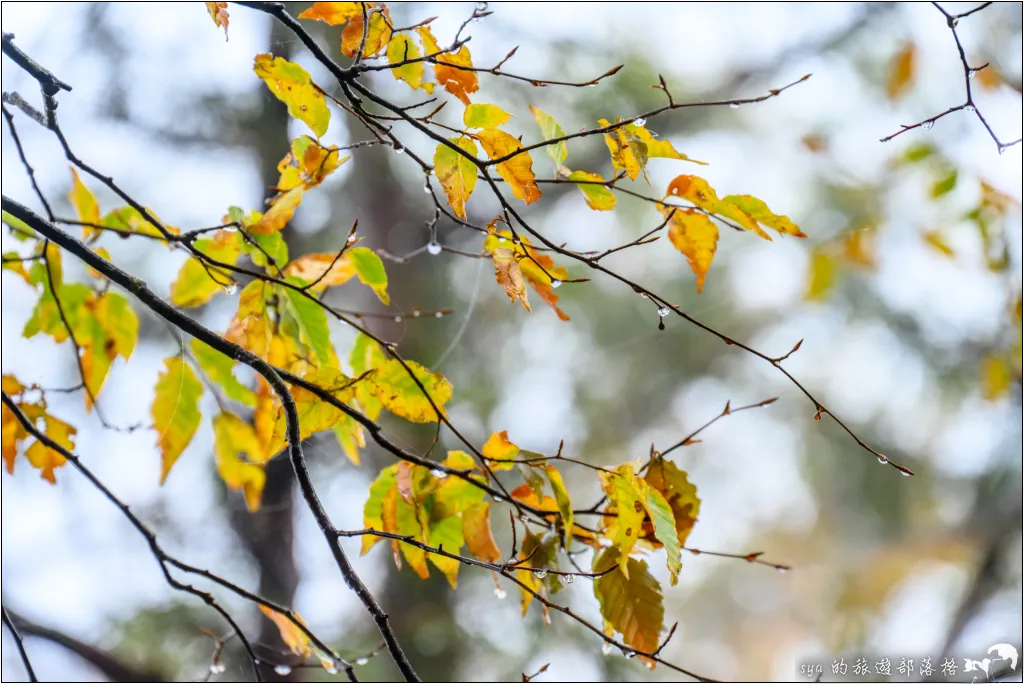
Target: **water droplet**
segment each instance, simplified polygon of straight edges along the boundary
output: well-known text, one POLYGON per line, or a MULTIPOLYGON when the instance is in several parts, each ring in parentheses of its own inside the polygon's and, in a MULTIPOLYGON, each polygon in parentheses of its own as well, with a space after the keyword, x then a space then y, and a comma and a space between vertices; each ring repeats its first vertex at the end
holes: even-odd
POLYGON ((922 128, 926 130, 930 130, 934 126, 934 122, 932 121, 926 121, 922 123, 922 128))
POLYGON ((612 644, 606 640, 602 645, 601 650, 602 654, 606 656, 610 654, 612 650, 612 644))
POLYGON ((226 667, 221 661, 216 661, 210 665, 209 670, 211 674, 221 674, 226 671, 226 667))
POLYGON ((504 500, 504 498, 500 496, 494 496, 492 497, 495 502, 503 502, 504 500))
POLYGON ((443 478, 447 477, 447 473, 439 469, 432 469, 431 472, 433 476, 439 479, 443 479, 443 478))
POLYGON ((337 674, 338 670, 336 665, 333 660, 328 661, 323 661, 323 665, 326 672, 331 675, 337 674))
POLYGON ((434 313, 435 318, 442 318, 444 314, 440 311, 438 311, 434 313))
POLYGON ((649 297, 649 295, 647 293, 643 292, 640 293, 641 298, 646 299, 650 298, 649 297))
POLYGON ((402 154, 405 152, 405 148, 403 146, 399 145, 395 145, 394 148, 394 152, 397 154, 402 154))
POLYGON ((565 576, 564 575, 564 579, 565 583, 570 584, 574 583, 575 579, 575 576, 570 574, 565 576))
POLYGON ((998 148, 998 153, 1001 155, 1005 153, 1010 146, 1005 144, 1000 144, 998 148))
POLYGON ((367 657, 361 657, 357 659, 356 658, 355 665, 356 665, 360 666, 365 665, 369 662, 369 658, 367 657))
POLYGON ((426 183, 424 187, 424 192, 427 194, 432 194, 432 189, 429 183, 426 183))
POLYGON ((658 315, 663 318, 668 316, 670 314, 671 310, 667 307, 660 307, 658 310, 658 315))
POLYGON ((646 123, 646 119, 642 117, 637 117, 639 118, 634 119, 633 123, 638 126, 644 126, 646 123))
POLYGON ((590 86, 588 87, 597 87, 598 85, 598 83, 596 82, 594 83, 587 84, 590 86))
POLYGON ((553 279, 550 284, 552 288, 558 288, 562 285, 562 281, 558 279, 553 279))
POLYGON ((784 574, 788 572, 789 568, 780 566, 775 569, 780 573, 784 574))
POLYGON ((535 577, 539 579, 543 579, 547 576, 548 572, 546 569, 538 569, 534 571, 535 577))
POLYGON ((649 131, 650 135, 654 138, 658 138, 659 136, 659 134, 655 131, 649 131))
POLYGON ((884 455, 878 454, 877 459, 879 463, 884 465, 889 463, 888 459, 884 455))
POLYGON ((349 236, 348 237, 346 241, 347 244, 351 244, 357 241, 358 237, 354 234, 353 234, 349 236))
POLYGON ((646 669, 653 670, 655 667, 655 662, 649 660, 644 662, 644 665, 648 668, 646 669))
POLYGON ((910 477, 912 474, 909 470, 900 470, 901 475, 905 476, 906 477, 910 477))
POLYGON ((624 653, 624 657, 628 659, 632 659, 636 657, 636 655, 637 655, 635 651, 625 651, 624 653))
POLYGON ((401 322, 403 319, 401 315, 396 315, 393 320, 397 323, 401 322))
POLYGON ((971 105, 968 105, 963 109, 967 112, 975 112, 975 107, 971 105))
POLYGON ((439 255, 442 251, 442 246, 435 241, 428 242, 427 249, 428 253, 432 255, 439 255))
POLYGON ((977 72, 974 70, 970 70, 968 73, 968 78, 969 80, 973 80, 977 72))
POLYGON ((224 290, 225 294, 230 295, 235 295, 238 291, 238 286, 236 282, 232 281, 232 282, 224 286, 223 290, 224 290))
POLYGON ((730 103, 730 108, 734 109, 738 109, 740 105, 739 104, 734 102, 735 103, 730 103))
POLYGON ((495 587, 494 593, 497 599, 502 600, 507 597, 507 592, 503 589, 499 587, 495 587))
POLYGON ((283 665, 277 665, 274 669, 276 674, 283 677, 289 675, 293 669, 290 666, 282 664, 283 665))

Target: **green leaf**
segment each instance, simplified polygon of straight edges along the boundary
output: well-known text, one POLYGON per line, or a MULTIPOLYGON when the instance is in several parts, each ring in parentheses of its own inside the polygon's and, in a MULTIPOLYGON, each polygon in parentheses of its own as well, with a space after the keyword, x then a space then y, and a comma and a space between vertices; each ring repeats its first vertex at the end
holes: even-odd
POLYGON ((250 407, 255 407, 256 403, 255 394, 241 383, 233 374, 232 370, 235 364, 234 360, 194 337, 190 344, 192 352, 199 366, 206 375, 222 389, 227 397, 250 407))
POLYGON ((628 573, 611 571, 596 579, 593 584, 595 595, 599 601, 601 614, 608 625, 621 634, 624 642, 638 651, 652 653, 658 648, 664 621, 664 610, 661 588, 657 581, 648 571, 646 561, 621 556, 617 548, 609 547, 596 557, 593 568, 594 572, 603 572, 620 562, 628 565, 628 573))
POLYGON ((5 211, 1 212, 2 222, 11 228, 11 234, 21 242, 30 238, 36 237, 36 232, 26 223, 5 211))
MULTIPOLYGON (((454 516, 429 523, 428 544, 456 554, 460 553, 464 542, 462 518, 454 516)), ((457 587, 457 575, 461 561, 436 554, 430 553, 427 558, 444 574, 453 589, 457 587)))
MULTIPOLYGON (((384 531, 384 524, 382 518, 383 502, 389 491, 397 487, 396 473, 398 464, 383 468, 369 488, 369 496, 364 506, 364 514, 363 521, 364 527, 384 531)), ((363 535, 361 555, 365 555, 374 546, 384 539, 373 535, 363 535)))
POLYGON ((356 271, 357 276, 361 283, 371 288, 385 305, 389 305, 389 297, 387 291, 388 279, 383 263, 378 255, 370 249, 361 247, 355 247, 347 250, 346 255, 356 271))
POLYGON ((956 168, 951 168, 946 171, 944 175, 933 184, 930 192, 931 198, 936 199, 952 191, 956 187, 958 174, 956 168))
POLYGON ((551 485, 563 524, 563 535, 566 548, 570 547, 573 537, 573 513, 572 504, 565 486, 562 476, 554 466, 549 465, 544 468, 551 485))
POLYGON ((250 257, 255 265, 264 268, 271 273, 276 273, 277 269, 283 269, 289 260, 289 252, 287 244, 282 236, 281 231, 268 234, 252 234, 251 236, 258 247, 246 242, 245 251, 250 257), (276 269, 268 262, 268 256, 272 259, 276 269))
MULTIPOLYGON (((300 341, 311 349, 321 365, 337 365, 334 361, 334 351, 331 343, 326 312, 316 299, 308 297, 303 293, 294 289, 281 287, 287 306, 298 327, 300 336, 300 341)), ((301 280, 289 277, 288 281, 303 285, 301 280)))
POLYGON ((665 498, 660 491, 650 486, 642 479, 638 479, 639 490, 643 495, 641 501, 653 523, 655 536, 665 548, 667 556, 667 566, 669 570, 672 585, 676 585, 681 566, 681 552, 680 543, 673 511, 665 498))
POLYGON ((469 104, 464 111, 464 125, 468 128, 477 128, 482 129, 495 128, 504 124, 513 116, 494 104, 469 104))
MULTIPOLYGON (((359 377, 368 371, 378 368, 385 362, 386 358, 378 344, 361 332, 357 337, 350 355, 350 361, 355 377, 359 377)), ((376 421, 383 407, 382 403, 377 397, 372 384, 365 380, 356 384, 356 398, 362 408, 365 415, 371 420, 376 421)))
POLYGON ((582 171, 574 171, 569 175, 569 179, 577 182, 577 187, 582 194, 588 206, 593 210, 606 211, 614 209, 616 202, 616 197, 613 191, 603 185, 597 185, 605 180, 599 174, 582 171))
POLYGON ((672 461, 657 458, 650 466, 643 478, 647 485, 661 493, 672 511, 680 547, 685 546, 686 540, 698 517, 700 505, 696 487, 689 481, 686 473, 678 468, 672 461))
POLYGON ((112 341, 114 353, 127 360, 131 354, 138 338, 139 323, 137 316, 126 298, 116 292, 109 291, 98 298, 94 314, 97 320, 112 341))
POLYGON ((158 437, 158 445, 162 458, 161 484, 165 481, 171 468, 190 442, 199 426, 201 415, 198 404, 202 391, 202 384, 180 355, 165 359, 165 369, 159 376, 151 409, 151 414, 158 437))
MULTIPOLYGON (((564 137, 565 135, 564 131, 560 125, 555 119, 545 112, 536 107, 530 106, 530 109, 534 116, 541 131, 542 137, 546 140, 564 137)), ((545 150, 554 162, 557 169, 565 163, 567 156, 567 144, 565 140, 555 144, 546 146, 545 150)))

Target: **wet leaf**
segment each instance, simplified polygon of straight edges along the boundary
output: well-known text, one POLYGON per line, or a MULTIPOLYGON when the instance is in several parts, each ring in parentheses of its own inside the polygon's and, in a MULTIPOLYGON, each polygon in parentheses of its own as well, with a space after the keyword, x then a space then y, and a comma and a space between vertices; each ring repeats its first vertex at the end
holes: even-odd
POLYGON ((326 133, 330 119, 330 115, 324 96, 302 67, 281 57, 274 57, 270 52, 255 56, 254 71, 267 85, 275 96, 287 105, 289 114, 307 124, 319 138, 326 133))
MULTIPOLYGON (((435 174, 444 189, 448 203, 457 217, 466 221, 466 204, 475 187, 477 180, 477 166, 470 160, 443 144, 439 144, 436 149, 433 162, 435 174)), ((476 157, 478 148, 473 140, 464 136, 449 139, 468 153, 476 157)))
POLYGON ((665 217, 670 219, 668 236, 672 244, 687 257, 690 267, 696 275, 698 292, 702 291, 705 278, 717 249, 718 227, 704 214, 696 210, 659 205, 659 209, 665 217))
POLYGON ((628 572, 609 572, 593 581, 594 592, 599 601, 601 614, 608 625, 622 635, 623 642, 638 651, 650 653, 657 649, 664 622, 664 609, 660 585, 649 572, 645 561, 624 557, 615 546, 603 551, 595 560, 593 568, 595 572, 601 572, 620 562, 628 565, 628 572))
POLYGON ((481 449, 481 453, 488 459, 488 464, 492 470, 507 470, 513 468, 515 460, 520 451, 519 447, 510 441, 506 431, 492 433, 481 449))
POLYGON ((457 52, 446 52, 440 55, 441 49, 428 26, 421 26, 416 29, 424 48, 426 55, 438 55, 433 59, 435 76, 438 83, 444 86, 446 90, 454 95, 467 106, 471 104, 469 94, 477 91, 479 87, 478 79, 476 73, 471 70, 472 66, 471 54, 467 46, 463 44, 457 52))
MULTIPOLYGON (((498 173, 508 184, 514 197, 528 204, 535 202, 541 197, 541 192, 535 181, 535 177, 532 168, 532 159, 528 152, 522 152, 503 162, 496 165, 498 173)), ((495 129, 486 129, 474 134, 490 159, 501 158, 522 148, 518 140, 506 132, 495 129)))
POLYGON ((490 503, 477 503, 465 510, 462 515, 463 533, 469 552, 474 556, 486 562, 496 562, 501 559, 502 555, 493 536, 490 519, 490 503))
MULTIPOLYGON (((304 658, 311 656, 313 652, 310 638, 287 616, 261 604, 259 609, 277 626, 282 640, 291 650, 294 655, 304 658)), ((305 623, 297 612, 293 612, 296 619, 303 624, 305 623)), ((316 3, 320 4, 344 4, 342 3, 316 3)))

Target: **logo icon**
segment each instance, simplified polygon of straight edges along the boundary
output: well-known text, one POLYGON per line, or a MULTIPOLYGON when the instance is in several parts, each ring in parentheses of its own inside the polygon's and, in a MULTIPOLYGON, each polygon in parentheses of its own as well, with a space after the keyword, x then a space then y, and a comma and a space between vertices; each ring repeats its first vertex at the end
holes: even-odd
MULTIPOLYGON (((984 672, 984 681, 989 681, 993 673, 998 673, 1005 668, 997 664, 1003 661, 1008 661, 1011 673, 1016 670, 1019 655, 1017 649, 1009 644, 997 644, 990 647, 987 652, 992 657, 983 659, 979 661, 966 657, 964 661, 964 672, 984 672)), ((977 681, 977 677, 972 681, 977 681)))
MULTIPOLYGON (((990 662, 1009 660, 1011 671, 1016 671, 1018 660, 1018 650, 1012 645, 1003 643, 991 646, 987 651, 990 656, 994 656, 990 662)), ((988 661, 988 659, 982 662, 988 661)))

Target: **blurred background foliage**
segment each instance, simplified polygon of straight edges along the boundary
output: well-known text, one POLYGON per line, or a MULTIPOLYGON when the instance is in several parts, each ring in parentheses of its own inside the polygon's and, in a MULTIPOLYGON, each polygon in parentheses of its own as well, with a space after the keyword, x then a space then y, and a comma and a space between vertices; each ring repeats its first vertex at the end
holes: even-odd
MULTIPOLYGON (((979 656, 994 642, 1021 642, 1021 147, 1000 153, 975 116, 962 111, 882 144, 878 139, 963 101, 963 74, 950 31, 938 10, 926 4, 492 4, 493 15, 471 27, 473 63, 490 66, 520 45, 507 70, 533 76, 585 81, 621 62, 627 67, 597 88, 544 88, 484 75, 474 101, 495 103, 517 116, 507 128, 533 140, 532 104, 550 113, 569 131, 654 108, 664 96, 650 87, 663 74, 677 102, 758 96, 812 72, 812 79, 760 105, 676 111, 650 119, 646 126, 709 167, 698 172, 723 193, 750 192, 798 223, 809 239, 764 242, 749 234, 725 234, 701 295, 683 258, 665 241, 614 255, 606 263, 725 333, 776 356, 805 341, 786 366, 865 440, 918 474, 908 479, 877 463, 767 365, 676 319, 660 332, 655 307, 618 283, 602 278, 559 290, 572 322, 507 304, 487 261, 424 251, 431 209, 415 167, 391 151, 366 147, 305 201, 286 233, 293 254, 336 249, 355 218, 369 246, 409 259, 388 265, 393 312, 454 308, 444 319, 371 320, 368 325, 455 384, 450 416, 477 444, 499 429, 525 449, 552 454, 563 439, 566 455, 610 466, 674 443, 723 409, 779 396, 772 406, 727 417, 673 457, 696 484, 704 505, 688 544, 711 551, 757 552, 795 569, 785 575, 737 560, 686 555, 679 585, 666 591, 667 622, 680 624, 664 656, 707 676, 726 679, 794 679, 800 662, 843 655, 979 656)), ((259 208, 298 127, 250 70, 253 54, 269 50, 303 64, 321 84, 331 82, 291 35, 259 13, 232 6, 229 43, 199 5, 3 4, 3 26, 25 51, 75 88, 60 98, 64 126, 77 151, 175 226, 214 225, 230 205, 259 208)), ((220 658, 227 669, 207 674, 223 626, 211 611, 169 591, 147 551, 112 508, 70 472, 53 488, 26 471, 3 477, 3 602, 22 617, 41 678, 243 680, 248 671, 231 641, 220 658)), ((296 497, 289 463, 272 463, 262 509, 252 515, 215 475, 206 426, 161 489, 152 433, 105 433, 72 397, 52 407, 80 427, 79 453, 183 557, 297 608, 314 630, 352 658, 375 651, 379 638, 372 623, 339 578, 310 516, 296 497)), ((513 591, 502 601, 489 574, 465 569, 456 592, 436 572, 428 582, 395 568, 383 544, 356 565, 387 610, 422 677, 432 681, 511 679, 551 662, 542 680, 649 680, 673 676, 601 650, 599 641, 558 616, 545 628, 535 607, 522 619, 513 591)), ((989 63, 976 77, 977 102, 1003 141, 1021 136, 1021 16, 1019 3, 996 3, 960 23, 959 31, 972 64, 989 63)), ((651 205, 622 195, 614 212, 592 213, 572 186, 541 184, 545 196, 525 211, 533 226, 577 250, 604 249, 632 240, 662 219, 651 205)), ((19 338, 32 304, 23 283, 3 280, 3 370, 52 387, 74 378, 74 359, 51 342, 19 338)), ((145 420, 160 360, 178 344, 163 324, 141 310, 143 342, 129 364, 116 367, 102 398, 107 413, 124 426, 145 420)), ((392 460, 371 445, 356 469, 329 439, 315 439, 308 450, 321 495, 339 526, 359 528, 368 482, 392 460)), ((180 257, 119 240, 109 247, 115 260, 166 294, 180 257)), ((63 199, 71 178, 51 137, 26 124, 19 127, 45 193, 63 199)), ((396 25, 439 15, 432 28, 445 43, 472 6, 413 3, 390 7, 396 25)), ((224 596, 271 662, 290 662, 276 630, 254 607, 224 596)), ((591 138, 568 145, 574 168, 610 174, 604 142, 591 138)), ((4 127, 3 192, 23 202, 32 197, 4 127)), ((592 471, 566 469, 567 484, 580 507, 600 496, 592 471)), ((576 582, 557 597, 588 617, 598 616, 588 582, 576 582)), ((442 222, 438 238, 447 246, 478 253, 479 235, 442 222)), ((693 167, 655 159, 647 194, 659 196, 671 178, 693 167)), ((432 431, 395 420, 384 425, 400 443, 422 449, 432 431)), ((36 96, 29 78, 4 59, 3 90, 36 96)), ((381 311, 373 296, 347 288, 330 295, 347 308, 381 311)), ((205 324, 223 330, 234 305, 224 297, 202 310, 205 324)), ((359 666, 366 681, 398 676, 385 655, 359 666)), ((486 224, 497 205, 480 190, 470 203, 470 219, 486 224)), ((384 72, 369 78, 374 88, 411 102, 403 85, 384 72)), ((24 675, 4 633, 3 679, 24 675)), ((310 23, 307 27, 336 56, 337 29, 310 23)), ((346 144, 366 134, 335 123, 329 143, 346 144)), ((396 127, 402 142, 429 159, 433 146, 396 127)), ((268 677, 321 680, 331 676, 314 667, 268 677)), ((533 155, 538 178, 555 176, 543 153, 533 155)), ((338 349, 347 350, 353 333, 337 327, 338 349)), ((499 545, 510 542, 498 510, 499 545)))

